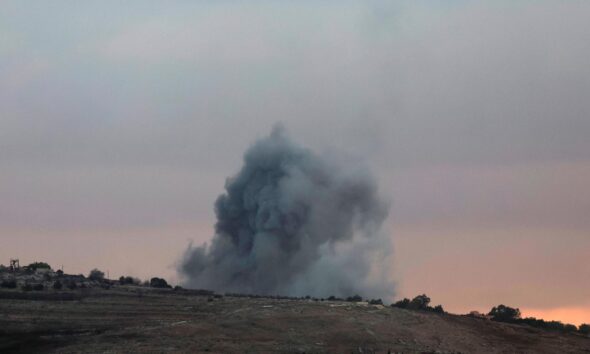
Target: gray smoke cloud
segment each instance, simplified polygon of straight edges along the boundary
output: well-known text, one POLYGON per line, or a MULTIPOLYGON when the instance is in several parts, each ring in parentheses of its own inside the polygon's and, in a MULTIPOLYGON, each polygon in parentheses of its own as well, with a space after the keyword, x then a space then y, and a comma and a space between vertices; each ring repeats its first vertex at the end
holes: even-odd
POLYGON ((197 247, 189 246, 180 265, 179 271, 188 287, 205 288, 218 291, 266 294, 330 296, 345 296, 353 294, 389 298, 393 296, 393 287, 388 270, 390 250, 389 237, 381 228, 388 214, 388 204, 379 198, 376 182, 367 169, 356 164, 337 162, 337 158, 322 157, 294 143, 280 126, 276 126, 270 135, 254 143, 245 153, 243 166, 238 174, 226 181, 226 192, 218 197, 215 206, 217 221, 214 236, 210 244, 197 247))

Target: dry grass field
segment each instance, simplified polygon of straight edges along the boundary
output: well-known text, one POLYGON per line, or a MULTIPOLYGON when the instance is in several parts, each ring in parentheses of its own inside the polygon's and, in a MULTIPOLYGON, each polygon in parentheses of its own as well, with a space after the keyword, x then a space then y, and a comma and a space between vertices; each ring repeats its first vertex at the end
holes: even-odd
POLYGON ((38 299, 31 295, 24 299, 16 292, 4 290, 0 297, 0 352, 63 353, 159 353, 163 352, 180 353, 381 353, 393 352, 414 353, 590 353, 590 339, 577 334, 563 334, 526 326, 506 324, 463 316, 415 311, 387 307, 338 302, 232 297, 215 298, 171 291, 123 287, 112 290, 92 289, 66 296, 55 293, 47 293, 38 299))

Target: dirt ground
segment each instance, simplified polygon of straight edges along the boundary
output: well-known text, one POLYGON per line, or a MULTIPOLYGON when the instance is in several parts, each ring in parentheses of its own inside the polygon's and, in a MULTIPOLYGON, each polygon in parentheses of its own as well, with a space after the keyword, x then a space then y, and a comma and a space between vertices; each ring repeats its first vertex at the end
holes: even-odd
POLYGON ((382 353, 498 353, 590 353, 590 338, 575 334, 563 334, 526 326, 506 324, 463 316, 431 313, 376 306, 366 306, 341 302, 323 302, 225 297, 208 301, 210 297, 176 293, 172 291, 152 291, 130 288, 114 290, 93 290, 68 297, 63 296, 19 299, 14 296, 0 296, 0 353, 23 352, 40 353, 159 353, 163 352, 180 353, 382 353))

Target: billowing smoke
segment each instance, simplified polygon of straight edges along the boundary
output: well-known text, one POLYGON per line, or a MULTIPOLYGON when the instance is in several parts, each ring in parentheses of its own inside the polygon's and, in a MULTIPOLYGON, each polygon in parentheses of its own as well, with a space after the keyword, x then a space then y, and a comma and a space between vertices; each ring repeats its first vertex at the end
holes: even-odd
POLYGON ((248 149, 244 156, 244 164, 238 174, 226 181, 226 192, 218 197, 215 206, 217 221, 215 228, 216 232, 210 244, 197 247, 190 246, 180 265, 180 273, 188 287, 212 289, 216 291, 267 294, 329 296, 345 296, 353 294, 389 298, 394 295, 387 258, 391 248, 387 236, 380 228, 388 213, 388 206, 379 198, 375 181, 367 171, 356 164, 336 162, 334 158, 323 158, 297 145, 288 138, 282 128, 276 126, 271 135, 258 141, 248 149))

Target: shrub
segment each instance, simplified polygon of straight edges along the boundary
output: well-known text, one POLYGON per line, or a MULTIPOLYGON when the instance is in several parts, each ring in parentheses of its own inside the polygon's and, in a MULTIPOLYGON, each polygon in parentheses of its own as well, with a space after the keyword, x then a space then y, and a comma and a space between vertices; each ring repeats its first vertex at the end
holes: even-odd
POLYGON ((30 284, 25 284, 20 288, 24 291, 32 291, 33 289, 32 285, 30 284))
POLYGON ((0 283, 0 287, 5 288, 15 289, 17 287, 17 283, 15 279, 7 279, 9 280, 4 280, 0 283))
POLYGON ((63 286, 63 284, 58 280, 53 283, 53 289, 57 290, 61 290, 63 286))
POLYGON ((575 325, 571 324, 564 324, 563 332, 573 332, 577 331, 577 327, 575 325))
POLYGON ((383 303, 381 299, 371 299, 369 302, 369 304, 374 305, 383 305, 383 303))
POLYGON ((438 305, 433 308, 433 312, 440 313, 445 313, 444 309, 443 309, 442 305, 438 305))
POLYGON ((363 301, 363 298, 359 295, 353 295, 355 296, 350 296, 346 298, 346 301, 351 302, 359 302, 363 301))
POLYGON ((403 300, 400 300, 390 305, 393 307, 396 307, 406 309, 409 307, 410 301, 408 298, 404 298, 403 300))
POLYGON ((149 285, 150 287, 159 288, 171 288, 170 284, 169 286, 165 279, 156 277, 153 278, 151 278, 149 285))
POLYGON ((91 280, 96 281, 100 281, 104 280, 104 272, 101 271, 95 268, 96 269, 91 270, 88 277, 91 280))
POLYGON ((426 295, 424 294, 416 296, 414 299, 412 299, 408 306, 409 309, 420 310, 426 310, 429 308, 430 298, 426 295))
POLYGON ((38 269, 51 269, 50 265, 44 262, 35 262, 28 265, 27 268, 28 269, 32 271, 36 271, 38 269))
POLYGON ((327 300, 330 301, 345 301, 341 298, 333 296, 329 296, 327 300))
POLYGON ((44 285, 42 284, 36 284, 31 288, 36 291, 41 291, 45 289, 44 285))
POLYGON ((586 335, 590 334, 590 324, 581 324, 578 329, 579 332, 586 335))
POLYGON ((64 274, 64 272, 60 269, 56 271, 56 275, 59 277, 62 277, 64 274))
POLYGON ((131 277, 132 276, 121 276, 119 279, 119 283, 122 285, 128 285, 126 284, 133 285, 138 285, 142 282, 139 279, 131 277))
POLYGON ((513 308, 503 305, 498 305, 497 307, 493 307, 491 311, 487 315, 492 316, 492 320, 504 322, 514 322, 515 320, 520 319, 520 310, 517 308, 513 308))

